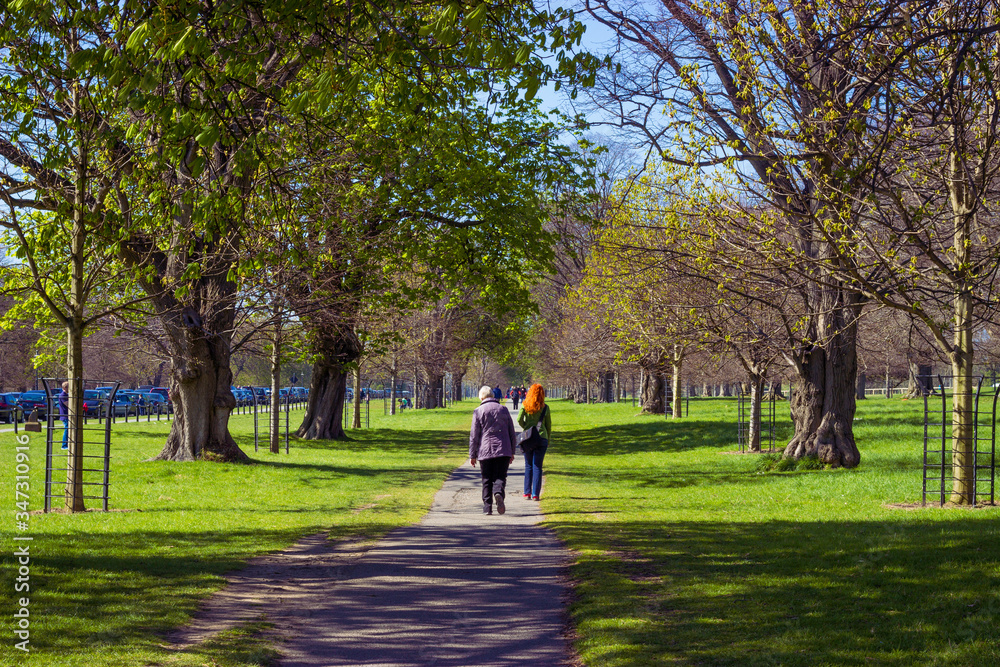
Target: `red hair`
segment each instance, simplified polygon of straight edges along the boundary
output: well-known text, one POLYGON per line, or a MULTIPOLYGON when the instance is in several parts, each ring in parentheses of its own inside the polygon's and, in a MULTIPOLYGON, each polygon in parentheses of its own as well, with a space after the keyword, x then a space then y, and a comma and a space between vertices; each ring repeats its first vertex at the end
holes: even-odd
POLYGON ((544 406, 545 392, 543 386, 537 383, 530 386, 523 404, 525 411, 530 414, 537 414, 544 406))

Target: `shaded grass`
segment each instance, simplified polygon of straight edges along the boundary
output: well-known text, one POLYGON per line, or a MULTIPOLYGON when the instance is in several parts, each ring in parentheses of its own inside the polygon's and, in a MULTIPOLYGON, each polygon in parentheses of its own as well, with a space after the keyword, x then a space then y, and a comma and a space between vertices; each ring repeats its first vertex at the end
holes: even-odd
POLYGON ((923 404, 881 399, 860 402, 856 432, 863 462, 857 470, 760 471, 760 456, 724 454, 735 449, 735 401, 693 400, 690 418, 668 422, 661 417, 638 417, 632 407, 553 405, 554 439, 546 459, 545 510, 548 522, 576 553, 576 600, 571 609, 579 632, 578 648, 588 665, 1000 665, 995 638, 1000 630, 1000 532, 996 509, 895 511, 885 505, 920 500, 923 404))
MULTIPOLYGON (((291 454, 254 453, 250 417, 234 416, 231 425, 234 435, 255 464, 147 462, 162 449, 169 423, 120 423, 114 426, 111 508, 125 511, 30 516, 31 551, 31 652, 26 661, 7 640, 0 647, 0 664, 77 665, 263 665, 273 661, 273 650, 254 624, 179 654, 160 647, 164 633, 188 620, 200 601, 224 584, 222 576, 256 555, 282 550, 306 534, 328 530, 333 538, 352 536, 375 537, 420 518, 445 477, 466 456, 470 402, 449 409, 375 419, 370 430, 350 431, 351 442, 291 441, 291 454)), ((35 433, 31 447, 32 510, 42 507, 44 440, 35 433)), ((6 616, 15 610, 15 565, 9 556, 3 559, 0 607, 6 616)), ((13 434, 1 434, 2 486, 13 496, 13 434)), ((1 532, 5 544, 12 545, 13 499, 1 532)))

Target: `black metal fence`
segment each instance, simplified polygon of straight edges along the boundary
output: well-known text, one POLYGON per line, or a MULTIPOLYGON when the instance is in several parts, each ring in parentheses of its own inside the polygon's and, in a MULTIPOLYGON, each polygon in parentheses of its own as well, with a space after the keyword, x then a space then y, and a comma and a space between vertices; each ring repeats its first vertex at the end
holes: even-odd
MULTIPOLYGON (((254 444, 255 452, 259 452, 260 442, 260 435, 259 414, 271 414, 271 401, 270 396, 256 392, 252 387, 242 388, 248 390, 251 397, 237 400, 237 404, 232 414, 252 414, 254 429, 254 444)), ((283 396, 279 394, 278 409, 284 412, 285 420, 284 438, 286 455, 290 449, 290 412, 295 409, 304 409, 308 403, 308 396, 302 392, 293 394, 290 390, 283 396)))
MULTIPOLYGON (((942 506, 946 503, 956 481, 955 443, 954 424, 950 418, 949 399, 953 398, 954 378, 940 375, 935 378, 928 377, 926 386, 934 387, 934 391, 924 391, 924 442, 922 503, 926 505, 929 498, 942 506)), ((969 386, 975 384, 970 397, 973 406, 972 431, 968 438, 968 453, 961 465, 966 468, 964 478, 972 487, 966 490, 972 505, 995 502, 994 486, 996 462, 996 422, 998 393, 995 386, 991 386, 984 392, 984 376, 976 376, 970 380, 969 386)))
POLYGON ((743 384, 738 382, 734 384, 737 401, 737 433, 738 449, 742 453, 749 451, 765 451, 773 454, 775 446, 776 418, 776 394, 772 391, 766 396, 761 387, 760 412, 755 414, 752 403, 752 398, 744 389, 743 384), (754 450, 751 438, 755 430, 759 434, 757 444, 760 450, 754 450))
MULTIPOLYGON (((42 378, 41 382, 46 396, 46 450, 43 511, 47 513, 52 510, 52 499, 66 495, 53 493, 53 473, 61 472, 69 474, 71 469, 69 458, 71 454, 69 435, 71 431, 82 434, 82 439, 74 444, 83 451, 76 456, 83 461, 83 467, 79 469, 83 476, 81 483, 84 489, 81 499, 101 500, 104 512, 109 510, 111 446, 111 426, 114 417, 105 419, 104 415, 114 414, 113 408, 120 383, 109 385, 110 390, 105 398, 90 398, 91 403, 84 402, 82 413, 76 413, 68 403, 64 408, 59 405, 62 378, 42 378), (61 454, 54 451, 54 436, 58 431, 55 423, 57 416, 63 421, 61 454), (97 416, 98 426, 89 426, 88 414, 92 409, 97 416), (101 448, 99 454, 87 454, 95 444, 101 448), (100 496, 85 492, 95 486, 99 488, 100 496), (96 482, 94 472, 99 475, 96 482)), ((82 380, 78 391, 83 391, 87 385, 101 382, 82 380)))

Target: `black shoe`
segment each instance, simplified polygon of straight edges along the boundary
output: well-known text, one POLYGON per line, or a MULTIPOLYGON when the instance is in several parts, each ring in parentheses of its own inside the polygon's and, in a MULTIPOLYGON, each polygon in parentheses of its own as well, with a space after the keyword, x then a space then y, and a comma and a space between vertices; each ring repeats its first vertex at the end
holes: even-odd
POLYGON ((484 503, 483 514, 488 515, 492 515, 492 505, 488 503, 484 503))
POLYGON ((494 498, 497 508, 498 514, 503 515, 505 512, 504 497, 499 493, 494 494, 494 498))

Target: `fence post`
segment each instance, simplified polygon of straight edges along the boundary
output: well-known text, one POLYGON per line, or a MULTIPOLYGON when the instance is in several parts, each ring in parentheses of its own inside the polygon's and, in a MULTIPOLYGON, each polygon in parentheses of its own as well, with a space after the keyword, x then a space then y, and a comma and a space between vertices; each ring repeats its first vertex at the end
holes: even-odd
POLYGON ((251 386, 251 391, 253 403, 254 438, 255 452, 259 451, 258 415, 257 393, 251 386))

